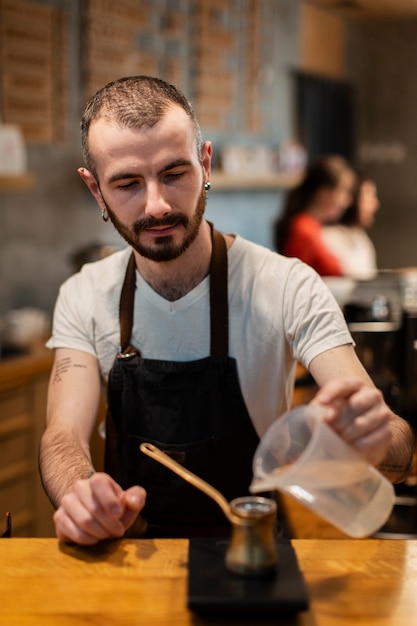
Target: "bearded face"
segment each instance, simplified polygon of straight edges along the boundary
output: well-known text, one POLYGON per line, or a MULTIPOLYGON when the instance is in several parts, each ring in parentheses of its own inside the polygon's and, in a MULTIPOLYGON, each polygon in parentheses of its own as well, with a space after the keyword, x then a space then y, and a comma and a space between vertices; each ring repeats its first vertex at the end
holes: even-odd
POLYGON ((144 217, 138 220, 130 227, 122 223, 116 216, 114 212, 106 203, 107 210, 110 218, 114 226, 121 236, 129 245, 143 257, 156 262, 164 262, 173 260, 179 257, 191 244, 195 239, 197 235, 204 215, 206 204, 206 194, 202 188, 193 213, 191 217, 179 212, 173 212, 160 219, 150 216, 144 217), (165 236, 155 237, 152 245, 146 245, 141 242, 141 234, 148 229, 160 227, 176 226, 177 225, 184 226, 184 236, 182 242, 178 244, 173 243, 173 237, 169 235, 165 236))

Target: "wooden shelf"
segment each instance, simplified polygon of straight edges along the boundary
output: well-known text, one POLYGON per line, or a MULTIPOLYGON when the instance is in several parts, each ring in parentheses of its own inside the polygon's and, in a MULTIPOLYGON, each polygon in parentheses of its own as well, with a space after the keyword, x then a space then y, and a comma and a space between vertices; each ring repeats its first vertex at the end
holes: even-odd
POLYGON ((28 536, 37 537, 54 536, 53 509, 44 491, 39 477, 38 460, 38 451, 41 437, 44 431, 45 423, 47 392, 54 354, 44 346, 44 337, 30 344, 26 344, 27 355, 0 359, 0 501, 12 514, 12 535, 18 537, 28 536))
POLYGON ((301 180, 301 174, 282 173, 259 175, 253 175, 241 173, 237 174, 231 174, 216 170, 212 170, 210 179, 212 186, 210 191, 249 190, 288 189, 294 186, 301 180))
POLYGON ((12 175, 4 176, 0 174, 0 191, 18 190, 22 190, 31 189, 34 185, 35 180, 32 174, 12 175))
POLYGON ((17 356, 0 359, 0 393, 15 387, 21 387, 28 383, 34 377, 49 374, 53 363, 53 352, 44 346, 44 340, 30 344, 26 344, 26 348, 27 352, 17 356))

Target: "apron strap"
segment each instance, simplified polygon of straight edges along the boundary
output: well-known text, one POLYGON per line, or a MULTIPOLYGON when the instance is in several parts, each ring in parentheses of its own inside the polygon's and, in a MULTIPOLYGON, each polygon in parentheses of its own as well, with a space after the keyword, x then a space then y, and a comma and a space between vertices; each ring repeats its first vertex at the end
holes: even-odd
POLYGON ((212 233, 212 255, 210 267, 210 331, 211 343, 210 352, 211 356, 228 356, 229 351, 228 338, 229 330, 228 307, 228 265, 227 250, 225 240, 222 234, 218 231, 214 229, 210 222, 212 233))
MULTIPOLYGON (((212 235, 212 254, 210 267, 210 356, 228 356, 228 264, 226 243, 222 234, 213 228, 213 224, 209 223, 212 235)), ((134 310, 134 300, 136 285, 136 266, 134 254, 132 251, 127 267, 121 292, 119 310, 120 334, 120 357, 127 357, 141 352, 130 345, 133 326, 134 310)))
POLYGON ((129 354, 133 351, 138 352, 130 346, 131 336, 133 327, 134 305, 134 300, 136 285, 136 266, 134 253, 132 251, 127 267, 124 281, 121 293, 119 307, 120 337, 120 354, 125 355, 129 354))

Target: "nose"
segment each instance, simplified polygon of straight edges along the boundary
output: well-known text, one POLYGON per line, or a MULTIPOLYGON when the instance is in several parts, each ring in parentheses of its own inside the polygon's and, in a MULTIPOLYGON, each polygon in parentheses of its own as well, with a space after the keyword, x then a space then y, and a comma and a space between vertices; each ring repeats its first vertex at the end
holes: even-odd
POLYGON ((171 207, 165 198, 162 192, 160 185, 156 182, 148 182, 146 190, 146 202, 145 211, 146 215, 154 217, 158 219, 171 212, 171 207))

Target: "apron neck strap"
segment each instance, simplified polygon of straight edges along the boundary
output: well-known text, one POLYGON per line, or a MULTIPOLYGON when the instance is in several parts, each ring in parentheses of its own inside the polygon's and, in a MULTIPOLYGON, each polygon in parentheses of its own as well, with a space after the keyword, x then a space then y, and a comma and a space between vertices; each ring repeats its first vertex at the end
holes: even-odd
POLYGON ((128 263, 120 297, 119 308, 120 340, 120 355, 126 355, 137 350, 132 349, 130 343, 133 326, 134 308, 134 300, 136 285, 136 264, 134 254, 132 250, 128 263))
MULTIPOLYGON (((226 243, 222 234, 214 229, 213 225, 209 222, 212 240, 212 254, 210 266, 210 356, 228 356, 228 264, 226 243)), ((133 326, 134 310, 134 300, 136 284, 136 266, 134 254, 132 251, 127 267, 120 298, 119 314, 121 347, 120 348, 120 355, 128 355, 133 351, 138 354, 138 349, 131 347, 131 338, 133 326)))
POLYGON ((228 263, 226 243, 222 234, 213 228, 213 225, 209 222, 212 233, 212 254, 210 268, 210 350, 211 356, 227 356, 229 351, 228 339, 229 331, 228 306, 228 263))

